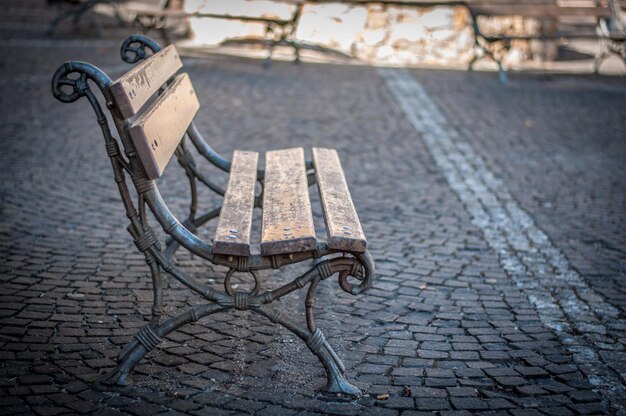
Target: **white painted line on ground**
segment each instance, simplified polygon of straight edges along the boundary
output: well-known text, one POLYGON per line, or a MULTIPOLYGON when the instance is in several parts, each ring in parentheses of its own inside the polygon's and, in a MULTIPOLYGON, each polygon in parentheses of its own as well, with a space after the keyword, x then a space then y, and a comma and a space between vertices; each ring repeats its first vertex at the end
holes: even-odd
POLYGON ((572 266, 564 255, 513 198, 504 183, 492 173, 483 160, 472 148, 446 121, 443 115, 421 85, 414 80, 405 69, 381 69, 379 73, 410 123, 425 143, 438 167, 471 216, 473 224, 481 229, 489 245, 497 252, 501 265, 534 306, 543 323, 554 330, 591 383, 616 395, 624 392, 622 380, 626 378, 626 374, 618 375, 604 363, 598 353, 602 350, 623 350, 623 346, 609 335, 613 333, 623 334, 626 324, 619 311, 591 289, 572 266))

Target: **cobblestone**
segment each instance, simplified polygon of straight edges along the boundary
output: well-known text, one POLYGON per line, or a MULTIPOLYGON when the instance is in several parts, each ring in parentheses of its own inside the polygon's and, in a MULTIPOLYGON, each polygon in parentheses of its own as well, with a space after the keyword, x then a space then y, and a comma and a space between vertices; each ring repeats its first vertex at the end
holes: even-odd
MULTIPOLYGON (((120 392, 97 392, 89 384, 114 363, 116 355, 150 315, 151 291, 146 266, 125 231, 125 221, 93 114, 85 104, 62 105, 51 98, 48 83, 53 70, 67 58, 92 62, 116 77, 124 71, 116 49, 125 29, 115 29, 119 39, 43 40, 37 30, 7 31, 0 26, 1 79, 0 112, 0 198, 3 216, 0 231, 0 413, 189 414, 202 415, 261 414, 463 415, 602 414, 623 411, 624 399, 597 384, 600 378, 624 384, 624 246, 623 104, 626 87, 621 79, 585 77, 516 75, 505 88, 490 75, 424 71, 407 71, 404 81, 420 84, 424 95, 414 106, 433 116, 425 131, 417 130, 391 89, 385 72, 365 67, 276 63, 265 69, 256 61, 216 56, 185 61, 202 104, 197 123, 218 151, 228 156, 235 148, 266 150, 300 145, 337 147, 378 268, 379 279, 368 294, 352 298, 327 281, 322 290, 317 319, 365 396, 357 401, 317 393, 324 383, 323 369, 300 341, 260 318, 247 319, 241 314, 213 315, 171 335, 137 367, 134 385, 120 392), (475 173, 495 182, 465 184, 479 194, 480 211, 453 186, 425 136, 434 132, 452 139, 448 155, 477 159, 453 159, 470 181, 475 173), (518 230, 503 223, 494 232, 508 231, 506 245, 494 246, 484 213, 523 225, 534 248, 515 238, 518 230), (585 357, 595 354, 601 366, 589 365, 585 357), (375 400, 378 394, 389 394, 388 400, 375 400)), ((173 168, 160 181, 160 188, 175 212, 185 210, 186 178, 173 168)), ((171 279, 165 296, 168 315, 198 300, 171 279)), ((177 260, 218 287, 223 272, 183 254, 177 260)), ((43 26, 51 12, 29 0, 16 8, 33 7, 32 20, 43 26)), ((280 306, 299 317, 304 296, 298 293, 280 306)), ((217 199, 202 193, 203 207, 211 208, 217 199)), ((290 269, 275 276, 276 284, 286 280, 290 269)))

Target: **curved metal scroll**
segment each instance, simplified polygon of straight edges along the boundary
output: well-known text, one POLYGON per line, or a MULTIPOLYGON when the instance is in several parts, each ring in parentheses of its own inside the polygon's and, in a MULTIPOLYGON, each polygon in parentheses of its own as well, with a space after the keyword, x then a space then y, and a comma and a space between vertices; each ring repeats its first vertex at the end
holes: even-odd
POLYGON ((139 35, 131 35, 123 43, 121 49, 121 54, 122 60, 130 64, 134 64, 150 56, 146 52, 146 48, 150 49, 153 54, 161 50, 161 46, 155 41, 147 36, 139 35))
POLYGON ((107 100, 110 98, 108 88, 112 82, 110 78, 101 70, 95 66, 88 63, 75 61, 71 61, 63 64, 59 67, 53 76, 51 85, 53 96, 60 101, 67 103, 73 102, 86 95, 89 90, 88 80, 93 81, 99 88, 107 100), (64 87, 71 87, 72 91, 69 93, 63 90, 64 87), (79 75, 75 78, 69 78, 73 74, 79 75))
POLYGON ((338 279, 340 287, 345 291, 351 294, 356 295, 360 294, 372 286, 375 273, 375 265, 371 252, 367 251, 364 253, 355 255, 361 264, 355 263, 350 271, 341 272, 338 279), (355 277, 362 282, 356 286, 348 282, 348 277, 350 276, 355 277), (358 270, 362 267, 363 269, 362 277, 358 270))

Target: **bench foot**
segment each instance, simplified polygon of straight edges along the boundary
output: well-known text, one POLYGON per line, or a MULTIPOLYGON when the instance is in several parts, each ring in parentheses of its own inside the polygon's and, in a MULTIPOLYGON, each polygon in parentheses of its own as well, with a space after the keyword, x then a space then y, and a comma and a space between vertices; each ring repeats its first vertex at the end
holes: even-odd
POLYGON ((345 371, 345 366, 336 353, 325 339, 325 337, 318 327, 309 337, 306 343, 309 348, 319 359, 325 368, 327 377, 327 383, 324 390, 330 393, 339 393, 356 396, 360 396, 362 393, 359 389, 348 381, 345 371))
POLYGON ((474 55, 468 64, 468 71, 473 71, 474 64, 479 60, 485 58, 489 58, 493 60, 498 66, 498 76, 499 80, 502 84, 506 84, 508 82, 508 78, 504 67, 501 60, 497 59, 494 54, 485 47, 479 44, 476 44, 474 50, 474 55))
POLYGON ((339 359, 333 349, 325 342, 324 350, 317 353, 312 350, 318 357, 324 366, 327 374, 327 383, 324 390, 330 393, 338 393, 355 396, 359 396, 362 394, 361 390, 348 381, 345 372, 345 368, 343 364, 339 359))
POLYGON ((323 390, 329 393, 340 393, 355 396, 359 396, 363 393, 359 389, 348 381, 345 372, 345 367, 335 352, 326 340, 322 331, 318 328, 314 331, 307 330, 285 317, 278 311, 265 306, 259 306, 251 309, 254 311, 289 330, 304 341, 313 354, 316 355, 325 368, 327 379, 326 387, 323 390))
POLYGON ((141 328, 135 336, 119 354, 117 358, 119 363, 118 366, 95 381, 93 384, 94 389, 107 391, 120 389, 132 384, 131 374, 136 365, 143 359, 146 354, 157 346, 165 336, 181 327, 193 322, 208 315, 228 309, 219 305, 209 304, 194 307, 156 326, 148 324, 141 328))
POLYGON ((330 393, 339 393, 347 395, 356 396, 362 395, 361 390, 347 381, 343 376, 335 376, 333 380, 329 380, 325 390, 330 393))
POLYGON ((599 74, 599 70, 602 63, 606 58, 609 54, 604 51, 600 50, 595 56, 594 58, 593 71, 594 74, 599 74))
MULTIPOLYGON (((160 343, 162 337, 184 325, 210 314, 228 309, 215 305, 207 305, 201 313, 195 308, 185 312, 159 325, 156 329, 149 325, 144 326, 118 356, 119 365, 112 370, 93 382, 94 389, 102 391, 115 391, 126 387, 132 384, 131 374, 136 365, 143 359, 146 354, 160 343)), ((289 330, 302 339, 308 347, 318 358, 325 368, 327 381, 324 391, 330 393, 339 393, 354 396, 360 396, 363 392, 348 381, 345 371, 345 367, 335 352, 326 340, 321 330, 317 329, 313 332, 308 331, 282 316, 280 312, 265 306, 257 306, 250 309, 254 311, 289 330)))
POLYGON ((92 383, 95 390, 105 391, 119 390, 132 384, 131 374, 134 368, 145 355, 148 351, 134 340, 129 345, 135 343, 135 347, 127 358, 112 370, 92 383))

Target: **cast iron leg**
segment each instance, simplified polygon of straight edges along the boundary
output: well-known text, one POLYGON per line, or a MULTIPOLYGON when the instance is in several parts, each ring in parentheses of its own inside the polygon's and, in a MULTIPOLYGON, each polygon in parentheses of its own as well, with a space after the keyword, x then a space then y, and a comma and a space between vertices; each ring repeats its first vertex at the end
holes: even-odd
POLYGON ((293 47, 295 55, 294 59, 294 63, 299 63, 301 62, 300 53, 300 45, 295 41, 292 40, 287 42, 293 47))
POLYGON ((268 53, 266 57, 263 61, 263 66, 268 67, 271 63, 272 58, 274 49, 276 44, 275 40, 272 39, 269 44, 268 51, 268 53))
POLYGON ((602 65, 602 61, 604 61, 609 54, 604 50, 599 50, 595 57, 593 59, 593 73, 597 75, 599 71, 600 73, 600 65, 602 65))
POLYGON ((163 282, 161 273, 157 262, 151 254, 146 253, 146 261, 150 269, 152 278, 153 294, 153 300, 151 325, 155 326, 159 324, 162 315, 163 293, 163 282))
POLYGON ((50 36, 51 35, 53 34, 56 27, 63 18, 63 16, 62 15, 58 15, 53 19, 49 25, 47 31, 46 29, 46 34, 50 36))
POLYGON ((502 84, 506 84, 508 80, 506 75, 506 71, 502 65, 502 62, 495 57, 488 49, 481 45, 477 43, 474 47, 474 55, 468 65, 466 69, 470 72, 474 70, 474 64, 483 58, 488 57, 492 59, 498 66, 498 78, 502 84))
POLYGON ((160 28, 159 27, 159 31, 163 40, 166 46, 167 45, 171 45, 172 43, 172 41, 169 35, 168 28, 165 27, 165 24, 163 24, 164 26, 160 28))
POLYGON ((52 20, 46 32, 47 35, 52 35, 54 32, 57 26, 65 19, 71 16, 73 12, 66 12, 60 11, 58 15, 52 20))
POLYGON ((478 45, 477 44, 474 48, 474 55, 470 61, 468 65, 468 71, 473 71, 473 67, 476 61, 480 60, 484 55, 484 49, 482 48, 478 45))
POLYGON ((111 371, 99 379, 94 382, 94 388, 102 390, 108 390, 127 386, 132 383, 130 376, 135 366, 139 363, 146 353, 156 347, 166 335, 187 324, 214 313, 228 309, 227 307, 211 304, 205 305, 197 306, 182 313, 164 322, 155 328, 150 325, 142 327, 131 342, 122 350, 118 356, 119 365, 111 371))
POLYGON ((267 306, 250 307, 250 309, 266 317, 272 321, 281 325, 302 339, 313 353, 317 356, 325 368, 327 376, 327 382, 325 390, 331 393, 341 393, 351 395, 360 395, 361 391, 347 380, 345 372, 345 368, 335 353, 325 340, 323 333, 318 329, 314 332, 302 328, 287 318, 283 317, 280 312, 272 309, 267 306))
POLYGON ((496 59, 492 52, 491 52, 483 46, 479 44, 476 44, 474 49, 475 53, 468 65, 468 71, 473 71, 473 67, 476 62, 481 59, 485 57, 490 57, 498 66, 499 79, 501 83, 506 84, 508 80, 507 78, 506 71, 503 66, 500 60, 496 59))

